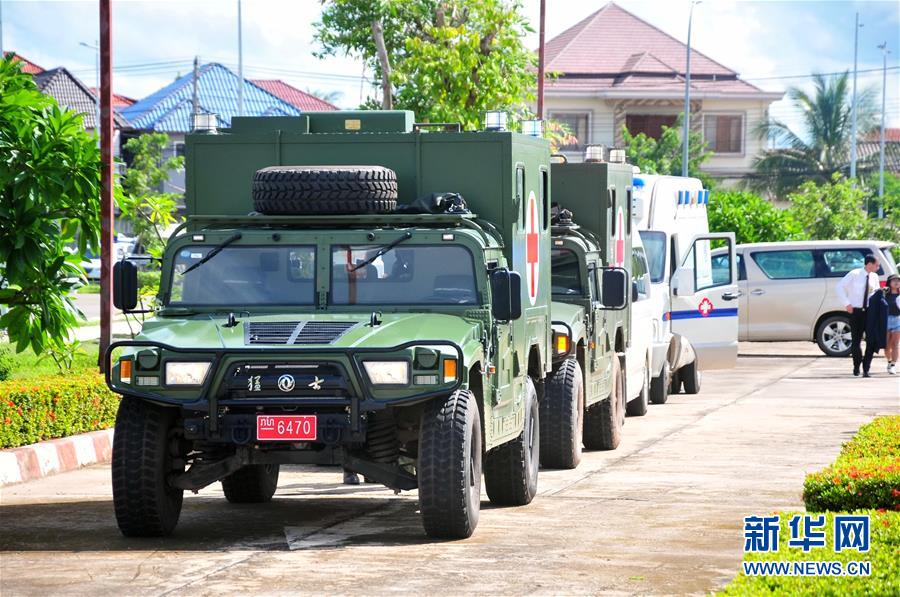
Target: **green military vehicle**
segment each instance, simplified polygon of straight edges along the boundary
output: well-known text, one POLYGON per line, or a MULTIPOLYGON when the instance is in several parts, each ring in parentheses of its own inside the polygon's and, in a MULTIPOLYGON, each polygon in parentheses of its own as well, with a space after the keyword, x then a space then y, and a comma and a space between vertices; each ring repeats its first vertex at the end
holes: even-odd
MULTIPOLYGON (((230 129, 188 135, 186 143, 186 223, 167 241, 157 307, 134 340, 113 343, 107 354, 107 384, 123 396, 116 423, 112 465, 115 512, 121 532, 132 537, 170 534, 178 520, 184 493, 220 481, 230 502, 266 502, 274 495, 280 464, 339 464, 398 491, 417 488, 425 532, 434 537, 467 537, 478 522, 482 473, 490 501, 508 505, 528 504, 536 494, 539 459, 539 398, 551 366, 549 148, 544 140, 506 131, 448 132, 414 124, 410 111, 312 113, 290 118, 234 118, 230 129)), ((126 312, 138 309, 136 266, 123 260, 114 269, 114 303, 126 312)))
POLYGON ((544 466, 555 468, 576 468, 581 458, 582 448, 611 450, 618 446, 626 412, 625 351, 630 339, 628 291, 620 287, 614 293, 619 298, 602 295, 612 287, 603 283, 609 272, 619 270, 628 278, 622 267, 631 256, 631 210, 632 168, 625 164, 586 162, 581 164, 554 163, 552 167, 552 196, 554 204, 552 227, 552 280, 553 370, 546 380, 544 397, 541 403, 541 461, 544 466))

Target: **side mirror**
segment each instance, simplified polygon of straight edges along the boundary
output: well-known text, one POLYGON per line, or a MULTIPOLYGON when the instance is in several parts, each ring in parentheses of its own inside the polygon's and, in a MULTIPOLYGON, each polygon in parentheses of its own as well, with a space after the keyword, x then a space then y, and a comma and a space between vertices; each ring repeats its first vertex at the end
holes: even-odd
POLYGON ((635 302, 639 300, 639 290, 638 283, 636 280, 632 280, 632 302, 635 302))
POLYGON ((630 276, 625 269, 616 267, 604 267, 602 270, 602 278, 601 287, 603 308, 610 310, 621 310, 627 307, 628 303, 628 292, 630 276))
POLYGON ((494 318, 499 321, 512 321, 520 318, 522 314, 521 285, 521 277, 519 273, 505 269, 498 269, 491 273, 490 278, 492 301, 492 313, 494 318))
POLYGON ((672 280, 672 291, 675 296, 685 297, 689 297, 695 294, 694 281, 694 268, 679 268, 675 273, 672 280))
POLYGON ((137 266, 132 262, 128 260, 122 260, 115 263, 113 269, 113 303, 116 308, 124 312, 128 312, 134 310, 138 303, 138 283, 137 266))

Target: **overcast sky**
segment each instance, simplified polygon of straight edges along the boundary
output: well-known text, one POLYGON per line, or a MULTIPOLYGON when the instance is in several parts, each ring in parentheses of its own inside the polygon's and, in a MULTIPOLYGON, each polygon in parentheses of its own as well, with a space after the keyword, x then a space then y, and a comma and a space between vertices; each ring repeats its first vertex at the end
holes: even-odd
MULTIPOLYGON (((693 46, 765 90, 781 91, 791 85, 808 86, 810 72, 836 72, 853 68, 853 13, 860 12, 859 70, 859 79, 861 88, 876 87, 880 102, 882 54, 876 46, 885 40, 890 48, 887 109, 889 126, 900 126, 900 1, 822 1, 706 0, 694 10, 693 46)), ((237 0, 113 0, 115 92, 140 99, 190 70, 193 57, 198 54, 203 62, 216 61, 237 68, 237 0)), ((313 56, 312 23, 319 17, 319 0, 243 0, 244 75, 253 78, 280 78, 302 89, 340 92, 339 106, 351 109, 373 91, 360 62, 346 56, 319 60, 313 56)), ((95 52, 78 43, 93 43, 98 37, 97 1, 2 0, 3 50, 14 50, 45 68, 66 66, 90 85, 94 85, 95 52)), ((619 0, 618 4, 681 40, 686 40, 689 0, 619 0)), ((606 4, 601 0, 547 0, 547 38, 552 38, 606 4)), ((773 105, 773 115, 796 123, 797 112, 785 101, 773 105)), ((537 29, 539 0, 523 0, 527 15, 537 29)), ((526 37, 528 47, 537 48, 537 33, 526 37)))

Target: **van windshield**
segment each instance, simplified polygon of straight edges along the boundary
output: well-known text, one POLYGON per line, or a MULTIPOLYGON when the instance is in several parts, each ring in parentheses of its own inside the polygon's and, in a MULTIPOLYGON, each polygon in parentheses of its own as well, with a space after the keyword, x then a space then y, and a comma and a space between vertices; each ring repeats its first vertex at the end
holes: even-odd
POLYGON ((665 232, 642 230, 640 236, 645 249, 650 272, 651 282, 656 283, 663 282, 665 278, 666 248, 666 237, 665 232))

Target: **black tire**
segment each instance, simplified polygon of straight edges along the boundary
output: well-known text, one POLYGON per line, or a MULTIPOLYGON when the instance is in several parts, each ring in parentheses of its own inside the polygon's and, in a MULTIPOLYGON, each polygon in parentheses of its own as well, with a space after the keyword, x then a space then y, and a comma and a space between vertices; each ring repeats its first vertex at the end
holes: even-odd
POLYGON ((252 195, 255 212, 272 215, 370 213, 388 213, 396 210, 397 188, 395 171, 379 166, 279 166, 261 169, 255 173, 252 184, 252 195))
POLYGON ((850 320, 848 316, 839 314, 829 316, 823 320, 817 328, 815 336, 816 342, 820 349, 826 356, 835 357, 845 357, 850 355, 851 351, 850 320))
POLYGON ((583 372, 576 358, 568 358, 554 371, 548 377, 545 382, 545 394, 540 404, 540 457, 542 466, 549 468, 568 469, 576 468, 582 458, 582 446, 584 399, 583 372))
POLYGON ((484 470, 486 491, 491 502, 498 505, 515 506, 525 505, 531 502, 537 492, 538 471, 540 462, 540 429, 539 406, 532 378, 526 378, 525 417, 523 429, 516 439, 496 447, 485 455, 485 463, 484 470))
POLYGON ((262 503, 269 502, 277 489, 280 465, 276 464, 269 464, 265 465, 247 465, 221 480, 222 486, 226 499, 232 503, 262 503))
POLYGON ((672 395, 679 394, 681 390, 682 383, 680 375, 680 370, 676 370, 671 372, 669 388, 669 394, 672 395))
POLYGON ((614 380, 613 387, 609 396, 586 409, 584 421, 584 444, 587 449, 594 450, 611 450, 616 449, 620 442, 624 420, 624 377, 621 365, 618 358, 614 358, 612 375, 614 380))
POLYGON ((665 404, 667 400, 669 392, 671 372, 670 366, 667 360, 665 360, 660 374, 651 380, 650 392, 649 399, 654 404, 665 404))
POLYGON ((172 487, 167 483, 167 476, 172 473, 183 472, 183 465, 178 469, 172 454, 170 431, 173 427, 176 413, 173 409, 161 407, 136 398, 126 396, 121 399, 116 419, 111 468, 114 509, 118 526, 123 535, 130 537, 156 537, 169 535, 174 529, 179 519, 183 501, 183 490, 172 487))
POLYGON ((642 387, 639 396, 627 402, 626 416, 644 416, 648 412, 649 400, 649 394, 651 382, 650 373, 650 361, 649 354, 645 360, 644 374, 642 382, 642 387))
POLYGON ((419 489, 419 503, 425 531, 431 538, 466 538, 472 535, 479 519, 482 470, 482 444, 479 413, 474 395, 466 390, 457 390, 445 402, 434 401, 425 408, 421 420, 417 472, 419 489))
POLYGON ((699 370, 696 357, 695 360, 691 363, 682 367, 679 371, 679 376, 685 394, 694 395, 699 393, 701 386, 701 374, 699 370))

